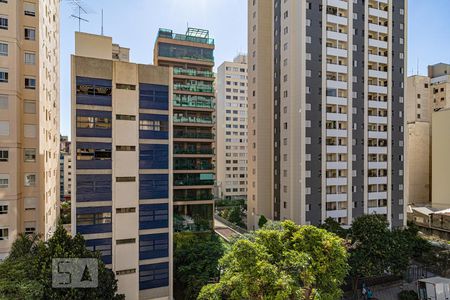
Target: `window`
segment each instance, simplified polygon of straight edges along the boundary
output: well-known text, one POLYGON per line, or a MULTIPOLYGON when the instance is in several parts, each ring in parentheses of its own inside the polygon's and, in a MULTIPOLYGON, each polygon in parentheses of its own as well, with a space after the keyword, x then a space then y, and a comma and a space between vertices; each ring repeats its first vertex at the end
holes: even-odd
POLYGON ((3 214, 7 214, 8 212, 8 205, 2 204, 0 204, 0 215, 3 214))
POLYGON ((36 149, 30 148, 26 149, 24 149, 24 161, 27 162, 35 162, 36 160, 36 149))
POLYGON ((33 3, 28 2, 24 2, 24 14, 27 16, 35 16, 35 10, 36 12, 35 4, 33 3))
POLYGON ((36 102, 31 100, 25 100, 24 103, 24 111, 25 113, 34 114, 36 113, 36 102))
POLYGON ((139 129, 141 130, 160 131, 168 131, 168 122, 164 121, 146 120, 140 120, 139 123, 139 129))
POLYGON ((135 182, 136 180, 136 178, 134 177, 116 177, 116 182, 135 182))
POLYGON ((103 148, 92 148, 92 146, 84 147, 86 146, 79 146, 81 147, 77 149, 77 160, 85 161, 92 160, 111 160, 111 149, 103 148))
POLYGON ((83 226, 84 225, 108 224, 111 223, 111 212, 100 212, 98 213, 78 214, 77 217, 77 225, 83 226))
POLYGON ((0 121, 0 136, 9 136, 9 121, 0 121))
POLYGON ((128 208, 118 208, 116 209, 116 213, 132 213, 136 212, 136 208, 135 207, 132 207, 128 208))
POLYGON ((136 120, 136 116, 130 115, 121 115, 117 114, 116 116, 116 120, 123 120, 134 121, 136 120))
POLYGON ((6 43, 0 42, 0 56, 8 56, 8 44, 6 43))
POLYGON ((0 29, 2 29, 7 30, 8 28, 8 18, 5 16, 0 16, 0 29))
POLYGON ((136 151, 136 146, 116 146, 116 151, 136 151))
POLYGON ((8 95, 0 95, 0 109, 8 109, 9 106, 8 95))
POLYGON ((25 180, 24 185, 28 187, 33 186, 37 185, 36 184, 36 174, 25 174, 25 180))
MULTIPOLYGON (((132 274, 136 273, 136 269, 128 269, 124 270, 120 270, 116 271, 116 275, 121 275, 132 274)), ((121 240, 117 240, 117 244, 119 244, 119 241, 121 240)))
POLYGON ((0 240, 8 240, 8 228, 0 228, 0 240))
POLYGON ((116 84, 116 88, 119 89, 132 90, 136 90, 136 86, 135 85, 125 84, 116 84))
POLYGON ((36 37, 36 34, 35 29, 31 28, 25 28, 24 30, 25 36, 25 40, 29 40, 34 41, 36 37))
POLYGON ((137 241, 136 240, 135 238, 131 238, 127 239, 120 239, 116 240, 116 244, 118 245, 123 244, 133 244, 137 241))
POLYGON ((109 118, 101 117, 100 117, 99 117, 77 116, 77 128, 85 128, 94 129, 92 128, 101 129, 106 129, 111 128, 111 123, 109 118))
POLYGON ((7 174, 0 174, 0 188, 8 188, 9 184, 9 175, 7 174))
POLYGON ((25 52, 25 64, 35 65, 35 53, 25 52))
POLYGON ((36 125, 32 124, 27 124, 29 125, 24 125, 24 137, 31 138, 36 138, 36 134, 37 130, 36 129, 36 125))
POLYGON ((6 162, 8 161, 9 151, 5 149, 0 149, 0 162, 6 162))
POLYGON ((36 79, 31 77, 26 77, 25 80, 25 88, 28 89, 35 89, 36 87, 36 79))
POLYGON ((0 83, 3 82, 3 83, 7 83, 8 81, 8 70, 6 69, 0 69, 0 83))

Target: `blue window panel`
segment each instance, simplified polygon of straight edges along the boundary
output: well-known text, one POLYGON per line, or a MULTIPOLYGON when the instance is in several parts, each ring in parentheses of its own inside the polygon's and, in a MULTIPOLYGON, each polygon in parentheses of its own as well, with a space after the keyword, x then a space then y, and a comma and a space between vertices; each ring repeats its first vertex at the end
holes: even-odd
MULTIPOLYGON (((79 169, 111 169, 112 167, 112 159, 102 160, 94 159, 96 160, 78 160, 77 158, 76 168, 79 169)), ((103 143, 83 142, 79 142, 77 143, 76 144, 76 149, 101 149, 112 150, 112 144, 110 143, 103 143)))
POLYGON ((139 115, 140 121, 139 139, 168 139, 169 137, 168 126, 169 128, 168 121, 168 115, 148 114, 141 114, 139 115), (161 126, 160 124, 161 130, 160 131, 150 130, 143 130, 142 127, 143 126, 141 120, 157 121, 161 121, 161 126))
POLYGON ((168 192, 169 187, 168 176, 167 174, 141 174, 139 180, 139 199, 145 200, 146 199, 164 199, 168 198, 169 193, 168 192))
POLYGON ((110 238, 106 238, 104 239, 97 239, 87 240, 85 241, 86 247, 88 250, 95 251, 99 251, 102 259, 105 264, 112 264, 112 239, 110 238))
POLYGON ((111 80, 83 77, 77 77, 76 80, 77 91, 76 100, 77 104, 91 105, 106 106, 112 106, 112 98, 111 94, 112 90, 112 84, 111 80), (109 95, 104 95, 104 93, 107 89, 109 95), (78 92, 79 87, 84 93, 82 93, 78 92), (88 90, 90 91, 87 95, 85 92, 88 90), (97 93, 101 91, 103 93, 97 93))
POLYGON ((140 157, 139 165, 140 169, 168 169, 169 152, 168 145, 148 144, 140 144, 140 157))
POLYGON ((77 222, 76 227, 76 232, 81 234, 85 234, 104 233, 112 232, 112 218, 111 214, 112 210, 111 206, 104 206, 102 207, 95 207, 77 208, 76 211, 77 222), (110 217, 99 216, 102 214, 108 214, 110 217), (83 217, 83 224, 78 220, 83 217), (93 224, 85 224, 88 222, 93 224))
POLYGON ((147 229, 164 228, 168 228, 168 204, 153 204, 149 205, 139 205, 139 229, 147 229))
POLYGON ((139 290, 153 289, 154 288, 165 287, 169 285, 169 263, 158 263, 160 264, 140 265, 139 268, 139 290))
POLYGON ((169 241, 169 237, 168 233, 164 233, 160 234, 141 235, 139 238, 139 260, 159 258, 164 257, 168 257, 169 241))
POLYGON ((108 174, 94 174, 92 175, 77 175, 76 180, 77 184, 76 189, 76 193, 77 201, 81 202, 94 201, 112 201, 112 175, 108 174))
POLYGON ((160 85, 156 85, 140 83, 139 86, 139 105, 141 109, 151 109, 164 110, 168 110, 168 86, 160 85))
MULTIPOLYGON (((76 135, 79 137, 112 137, 112 131, 111 127, 109 128, 78 128, 78 119, 77 122, 76 135)), ((109 111, 100 111, 88 110, 84 110, 76 109, 76 116, 79 117, 107 118, 111 124, 112 117, 112 113, 109 111)))

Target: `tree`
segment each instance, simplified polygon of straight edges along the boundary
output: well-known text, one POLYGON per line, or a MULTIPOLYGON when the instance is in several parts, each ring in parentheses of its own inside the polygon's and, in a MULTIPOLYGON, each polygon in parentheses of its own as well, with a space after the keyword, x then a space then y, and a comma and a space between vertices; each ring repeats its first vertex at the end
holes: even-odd
POLYGON ((310 300, 315 299, 332 300, 339 299, 342 294, 340 287, 343 282, 348 270, 347 255, 342 239, 331 233, 313 226, 299 226, 290 221, 285 221, 276 225, 272 224, 236 241, 220 261, 220 265, 223 269, 219 283, 204 286, 198 298, 199 300, 214 299, 301 299, 310 300))
POLYGON ((339 236, 340 237, 345 239, 349 233, 349 230, 345 229, 334 219, 330 217, 326 219, 323 224, 322 224, 318 227, 321 228, 333 233, 339 236))
POLYGON ((174 235, 174 277, 175 291, 185 294, 176 296, 185 299, 196 299, 202 287, 219 276, 218 262, 225 251, 225 246, 217 235, 209 233, 205 234, 197 234, 186 232, 182 233, 178 233, 174 235))
POLYGON ((246 226, 242 220, 243 216, 243 213, 240 207, 236 206, 232 208, 231 208, 227 219, 232 223, 240 227, 244 227, 246 226))
POLYGON ((59 225, 54 234, 47 242, 42 241, 39 236, 19 235, 17 239, 13 244, 10 254, 6 260, 0 264, 0 299, 99 299, 113 299, 117 300, 124 299, 124 296, 116 294, 117 290, 117 281, 112 271, 106 268, 104 264, 101 260, 99 252, 92 252, 86 249, 84 240, 81 235, 77 235, 73 238, 69 236, 63 227, 59 225), (96 258, 99 266, 98 275, 98 280, 99 284, 97 288, 85 289, 78 289, 66 288, 60 289, 52 288, 52 258, 96 258))
POLYGON ((258 222, 258 227, 261 228, 268 222, 267 218, 263 215, 261 215, 258 222))

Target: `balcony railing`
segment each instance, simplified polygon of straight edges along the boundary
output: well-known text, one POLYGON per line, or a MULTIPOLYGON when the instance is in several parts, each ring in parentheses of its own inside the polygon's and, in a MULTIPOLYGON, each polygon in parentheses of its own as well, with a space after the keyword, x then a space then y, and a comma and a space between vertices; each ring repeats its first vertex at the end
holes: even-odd
POLYGON ((211 194, 200 194, 198 195, 174 195, 174 201, 196 201, 207 200, 211 200, 213 199, 213 195, 211 194))
POLYGON ((205 98, 187 97, 180 97, 180 95, 175 95, 174 98, 174 106, 181 107, 185 107, 206 108, 211 108, 211 109, 215 108, 215 103, 210 99, 205 98))
POLYGON ((213 124, 213 119, 209 117, 192 117, 178 116, 174 116, 173 121, 175 123, 189 123, 208 124, 213 124))
MULTIPOLYGON (((168 29, 160 28, 158 33, 158 37, 168 38, 170 39, 186 41, 214 45, 214 39, 210 38, 209 39, 209 35, 203 35, 197 36, 189 34, 189 30, 188 29, 188 34, 179 34, 173 33, 173 31, 168 29)), ((199 31, 206 32, 208 31, 202 30, 199 31)))
POLYGON ((184 75, 188 76, 205 77, 210 78, 214 77, 214 73, 210 71, 200 71, 193 69, 174 68, 173 71, 174 75, 184 75))
POLYGON ((200 139, 214 139, 214 134, 209 132, 191 132, 179 131, 175 131, 174 134, 174 138, 181 138, 200 139))
POLYGON ((190 149, 178 148, 174 148, 174 154, 214 154, 214 153, 213 149, 190 149))
POLYGON ((208 85, 182 84, 174 84, 174 90, 177 91, 182 91, 197 92, 210 93, 214 93, 214 89, 213 86, 208 85))
POLYGON ((212 170, 214 169, 214 165, 210 163, 201 163, 197 164, 191 163, 175 163, 174 166, 174 170, 212 170))
POLYGON ((192 179, 175 179, 174 181, 174 185, 177 186, 191 186, 208 185, 214 185, 214 180, 210 180, 192 179))

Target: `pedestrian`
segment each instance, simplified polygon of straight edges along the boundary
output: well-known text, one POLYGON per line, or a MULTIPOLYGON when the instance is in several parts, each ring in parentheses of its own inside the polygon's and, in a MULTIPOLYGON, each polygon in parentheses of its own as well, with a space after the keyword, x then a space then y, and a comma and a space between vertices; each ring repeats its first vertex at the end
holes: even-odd
POLYGON ((367 297, 367 289, 365 283, 363 283, 362 286, 362 295, 364 300, 365 300, 369 299, 367 297))
POLYGON ((368 287, 367 292, 367 298, 368 300, 372 299, 373 295, 373 293, 368 287))

